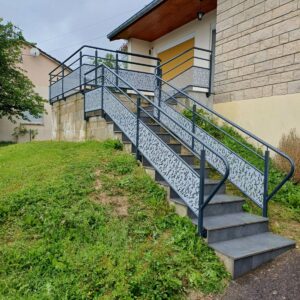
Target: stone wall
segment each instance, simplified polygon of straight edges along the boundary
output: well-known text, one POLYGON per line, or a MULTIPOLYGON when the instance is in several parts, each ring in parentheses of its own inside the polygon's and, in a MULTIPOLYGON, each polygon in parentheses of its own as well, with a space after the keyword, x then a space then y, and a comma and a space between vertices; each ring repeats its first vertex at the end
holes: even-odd
POLYGON ((83 103, 83 97, 80 93, 66 98, 66 101, 61 101, 54 103, 52 108, 53 118, 53 135, 52 139, 58 141, 74 141, 97 140, 105 140, 110 138, 114 138, 113 129, 112 124, 108 124, 102 117, 92 117, 87 121, 84 120, 83 103))
POLYGON ((300 93, 300 0, 218 0, 217 17, 216 67, 215 84, 215 103, 282 95, 300 93))

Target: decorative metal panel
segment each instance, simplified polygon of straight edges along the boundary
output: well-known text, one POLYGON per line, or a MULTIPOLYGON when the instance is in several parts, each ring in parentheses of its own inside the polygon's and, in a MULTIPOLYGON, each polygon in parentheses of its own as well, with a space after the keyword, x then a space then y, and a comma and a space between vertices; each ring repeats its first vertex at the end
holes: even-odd
MULTIPOLYGON (((155 87, 155 78, 154 74, 150 73, 141 72, 130 70, 119 70, 118 74, 122 78, 136 89, 144 91, 154 91, 155 87)), ((127 85, 125 84, 120 80, 119 82, 119 86, 122 87, 127 88, 127 85)))
MULTIPOLYGON (((191 167, 182 160, 180 156, 176 153, 154 133, 141 122, 140 124, 139 139, 139 150, 153 166, 165 179, 193 211, 196 215, 198 212, 199 190, 199 176, 191 167)), ((104 110, 110 117, 135 145, 136 141, 136 129, 137 123, 136 116, 131 112, 112 94, 106 89, 104 91, 104 110)))
POLYGON ((175 86, 179 89, 182 89, 188 86, 195 86, 199 87, 208 88, 209 86, 209 79, 210 73, 209 69, 194 66, 178 75, 174 78, 168 81, 171 85, 175 86))
POLYGON ((50 100, 62 94, 62 80, 60 79, 61 80, 57 81, 50 86, 50 100))
MULTIPOLYGON (((82 65, 81 70, 78 68, 58 81, 53 84, 50 88, 50 95, 51 99, 52 99, 61 95, 64 93, 66 95, 70 94, 80 86, 80 84, 84 84, 84 75, 95 67, 94 65, 82 65), (64 88, 62 91, 62 83, 64 88), (81 80, 79 79, 81 74, 81 80)), ((155 85, 155 78, 154 74, 130 70, 121 69, 118 72, 120 76, 127 82, 134 87, 139 90, 146 91, 154 91, 155 85)), ((117 81, 115 76, 108 70, 104 68, 104 75, 106 79, 105 85, 111 87, 115 87, 116 83, 121 88, 128 88, 128 85, 126 84, 120 79, 117 81)), ((102 79, 100 78, 102 71, 100 67, 97 71, 89 73, 86 76, 87 83, 91 85, 96 84, 95 80, 96 74, 98 78, 96 83, 100 84, 102 79)))
POLYGON ((98 88, 86 93, 85 94, 85 112, 88 112, 97 110, 102 109, 101 105, 102 89, 103 88, 98 88))
MULTIPOLYGON (((263 202, 263 188, 264 176, 260 171, 236 154, 229 149, 198 126, 195 129, 195 134, 201 143, 195 140, 195 151, 199 153, 203 146, 209 146, 214 151, 227 160, 230 167, 230 174, 228 179, 250 198, 254 201, 262 208, 263 202)), ((166 114, 161 114, 160 118, 161 122, 180 138, 188 145, 192 147, 192 137, 186 132, 188 131, 192 132, 192 122, 176 111, 164 102, 162 102, 161 105, 162 109, 166 114), (174 120, 188 130, 184 130, 177 125, 173 120, 174 120)), ((224 164, 217 156, 207 149, 206 153, 207 161, 223 175, 225 171, 224 164)))

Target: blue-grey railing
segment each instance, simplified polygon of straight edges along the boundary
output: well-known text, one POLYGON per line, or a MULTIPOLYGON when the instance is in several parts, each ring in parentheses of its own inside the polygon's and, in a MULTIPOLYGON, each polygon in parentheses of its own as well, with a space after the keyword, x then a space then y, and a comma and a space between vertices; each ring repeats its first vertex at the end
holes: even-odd
MULTIPOLYGON (((232 141, 253 154, 262 161, 263 170, 260 170, 247 160, 247 156, 243 158, 211 136, 211 141, 217 142, 217 147, 230 161, 230 156, 234 154, 234 159, 231 160, 238 170, 240 164, 246 164, 248 168, 243 167, 240 174, 236 178, 232 178, 235 169, 230 162, 231 172, 228 179, 233 183, 252 200, 262 208, 263 216, 267 217, 268 213, 268 203, 272 198, 293 175, 295 168, 294 162, 290 157, 280 150, 261 139, 208 107, 204 105, 183 91, 177 88, 156 75, 157 89, 156 96, 156 100, 159 106, 174 114, 175 109, 168 105, 168 101, 175 101, 176 105, 191 112, 192 118, 190 125, 191 131, 197 129, 203 133, 204 130, 199 127, 195 124, 196 117, 212 126, 217 130, 231 139, 232 141), (270 151, 286 159, 290 166, 290 170, 282 180, 276 185, 272 191, 269 191, 270 165, 270 151), (247 138, 252 140, 253 144, 258 144, 258 148, 264 149, 264 154, 253 150, 252 148, 238 140, 220 127, 220 123, 229 126, 247 138), (249 173, 251 177, 255 174, 254 186, 252 181, 245 182, 245 177, 249 173), (205 112, 209 114, 210 118, 206 118, 203 114, 197 113, 196 108, 200 108, 205 112), (261 192, 252 194, 247 193, 247 190, 261 190, 261 192), (181 102, 182 98, 186 99, 190 102, 190 106, 181 102), (211 118, 217 119, 212 123, 211 118), (172 91, 169 94, 166 90, 172 91), (236 163, 238 159, 239 163, 236 163)), ((182 114, 176 111, 179 118, 184 118, 182 114)), ((205 136, 209 135, 206 132, 205 136)))
MULTIPOLYGON (((99 86, 98 80, 105 77, 108 79, 102 84, 106 89, 117 87, 124 92, 129 88, 134 91, 151 91, 155 95, 154 110, 156 119, 183 141, 187 146, 200 155, 201 149, 194 136, 204 144, 226 159, 230 166, 229 180, 234 184, 263 210, 263 215, 267 216, 268 203, 272 198, 293 175, 295 167, 291 158, 281 151, 209 108, 202 104, 179 88, 162 79, 164 69, 166 74, 182 66, 190 60, 201 60, 206 63, 209 74, 209 87, 208 94, 211 94, 212 66, 212 54, 210 50, 194 47, 185 51, 166 62, 160 65, 160 59, 149 56, 88 46, 83 46, 50 73, 50 103, 62 99, 70 94, 84 91, 84 87, 89 89, 99 86), (199 118, 232 140, 232 142, 246 150, 260 159, 262 168, 258 168, 249 161, 247 157, 242 157, 237 153, 209 134, 202 128, 195 124, 195 118, 199 118), (289 173, 270 191, 269 183, 270 165, 270 151, 286 159, 290 165, 289 173), (228 133, 219 126, 220 123, 226 124, 253 141, 254 144, 258 144, 264 153, 255 150, 228 133), (192 113, 192 120, 188 119, 168 104, 171 99, 180 107, 192 113), (146 67, 154 71, 149 73, 125 69, 128 64, 132 64, 146 67), (190 51, 194 51, 194 55, 172 67, 176 60, 182 60, 182 56, 190 51), (206 117, 197 112, 197 108, 201 108, 211 116, 219 122, 212 122, 210 117, 206 117), (127 59, 129 55, 144 59, 145 63, 132 62, 127 59), (199 56, 195 55, 195 51, 201 51, 207 54, 199 56), (187 99, 191 106, 181 102, 182 98, 187 99), (100 53, 114 54, 114 57, 100 55, 100 53), (106 75, 99 74, 100 70, 107 73, 106 75), (100 62, 107 66, 101 67, 100 62), (84 79, 88 83, 84 86, 84 79), (171 67, 166 70, 167 65, 171 67)), ((216 161, 211 153, 206 151, 206 159, 213 166, 222 173, 222 166, 216 161)), ((86 106, 86 111, 94 110, 94 106, 89 102, 86 106)), ((98 103, 99 94, 97 95, 96 103, 98 103)))
POLYGON ((88 87, 94 87, 94 90, 85 93, 85 109, 91 100, 94 106, 94 110, 100 109, 109 114, 109 115, 129 138, 136 147, 136 156, 143 154, 160 173, 171 186, 182 198, 190 208, 198 217, 198 230, 200 235, 205 236, 205 232, 203 224, 203 214, 205 208, 225 182, 229 175, 229 166, 227 162, 224 158, 208 145, 203 144, 201 140, 192 132, 188 130, 165 112, 164 110, 129 83, 113 70, 104 65, 100 65, 86 73, 85 85, 88 87), (167 130, 164 124, 160 122, 154 114, 143 108, 141 101, 145 102, 161 115, 169 119, 194 140, 199 146, 199 151, 195 148, 193 149, 182 139, 183 144, 197 157, 200 159, 200 174, 198 174, 177 154, 153 132, 147 128, 141 117, 141 113, 150 118, 167 130), (222 178, 211 193, 204 199, 204 174, 206 158, 206 153, 218 159, 223 165, 222 178), (116 90, 125 96, 128 100, 136 105, 136 115, 129 111, 123 103, 118 100, 114 93, 116 90), (127 89, 134 91, 137 96, 136 104, 128 95, 126 91, 127 89), (95 69, 99 70, 98 77, 92 79, 88 79, 90 74, 95 71, 95 69), (126 86, 126 90, 120 87, 122 81, 122 86, 126 86), (113 92, 110 87, 112 84, 114 87, 113 92), (163 151, 157 151, 163 147, 163 151), (160 146, 157 145, 159 140, 160 146))
POLYGON ((177 75, 167 81, 177 82, 176 86, 180 85, 182 80, 182 86, 180 86, 180 89, 185 88, 189 86, 196 86, 202 88, 207 88, 207 96, 210 96, 212 91, 212 75, 213 51, 206 49, 197 47, 193 47, 186 50, 166 61, 158 65, 155 72, 157 76, 162 78, 172 72, 173 72, 177 75), (187 57, 185 60, 185 55, 187 57))
MULTIPOLYGON (((49 97, 51 103, 77 92, 82 91, 83 87, 84 74, 98 65, 103 63, 115 70, 118 75, 125 76, 137 85, 139 89, 146 86, 149 91, 154 91, 153 78, 151 77, 154 73, 154 69, 156 68, 160 61, 159 59, 154 57, 135 53, 113 50, 85 45, 80 48, 71 55, 53 70, 49 74, 50 78, 49 97), (150 72, 137 71, 135 67, 142 67, 147 68, 150 72), (133 57, 140 61, 130 60, 129 57, 133 57), (131 65, 131 69, 127 68, 131 65)), ((97 77, 97 68, 96 68, 92 77, 97 77)))

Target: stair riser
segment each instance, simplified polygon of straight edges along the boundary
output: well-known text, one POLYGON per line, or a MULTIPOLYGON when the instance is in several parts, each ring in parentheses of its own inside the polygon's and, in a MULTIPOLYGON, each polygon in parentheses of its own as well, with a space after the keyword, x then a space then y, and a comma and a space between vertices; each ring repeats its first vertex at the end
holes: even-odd
MULTIPOLYGON (((269 231, 268 230, 268 223, 267 221, 265 222, 257 222, 259 223, 248 224, 237 226, 207 231, 207 242, 209 243, 213 243, 230 240, 243 237, 257 234, 265 232, 269 231)), ((205 219, 204 221, 204 227, 205 225, 205 219)))
POLYGON ((199 159, 198 159, 193 155, 181 155, 181 157, 184 161, 190 165, 198 165, 200 164, 199 159))
POLYGON ((253 270, 264 263, 266 263, 272 260, 278 256, 295 247, 293 246, 287 246, 279 249, 272 250, 261 253, 236 260, 235 260, 230 257, 226 256, 223 254, 216 251, 217 256, 222 260, 230 274, 232 275, 233 279, 235 279, 253 270))
MULTIPOLYGON (((227 214, 238 213, 243 212, 243 207, 244 201, 242 200, 240 201, 216 204, 210 204, 205 208, 204 212, 204 216, 206 217, 222 215, 227 214)), ((193 212, 189 210, 188 215, 191 219, 195 219, 197 217, 196 216, 193 212)))
POLYGON ((166 133, 166 130, 161 127, 162 126, 151 125, 147 125, 153 132, 158 133, 166 133))
MULTIPOLYGON (((155 180, 158 181, 164 181, 164 179, 160 174, 158 171, 156 171, 155 176, 155 180)), ((208 171, 210 170, 205 170, 205 178, 208 178, 208 174, 209 172, 208 171)))
POLYGON ((166 143, 175 143, 177 142, 176 139, 174 139, 171 135, 167 134, 158 134, 159 138, 166 143))
POLYGON ((130 142, 130 140, 124 133, 118 132, 114 132, 114 135, 116 139, 118 139, 123 142, 130 142))
MULTIPOLYGON (((205 184, 205 188, 204 191, 205 195, 207 195, 211 193, 217 185, 218 184, 205 184)), ((170 196, 173 198, 180 198, 180 196, 171 188, 170 196)), ((217 194, 223 194, 225 193, 225 189, 226 189, 225 185, 222 185, 220 189, 218 190, 217 194)))

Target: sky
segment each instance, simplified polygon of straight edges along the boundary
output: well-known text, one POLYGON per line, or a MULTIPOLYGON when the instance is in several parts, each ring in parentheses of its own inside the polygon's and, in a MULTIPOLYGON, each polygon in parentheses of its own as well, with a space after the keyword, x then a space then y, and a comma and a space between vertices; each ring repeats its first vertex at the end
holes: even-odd
POLYGON ((124 41, 120 41, 110 42, 106 36, 111 31, 150 2, 150 0, 49 0, 0 0, 0 18, 4 18, 4 22, 10 21, 21 29, 26 39, 31 42, 37 43, 37 46, 49 54, 60 60, 65 59, 84 44, 111 49, 118 49, 124 41))

